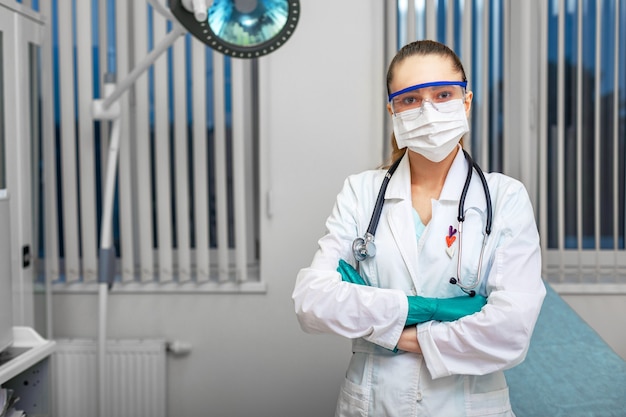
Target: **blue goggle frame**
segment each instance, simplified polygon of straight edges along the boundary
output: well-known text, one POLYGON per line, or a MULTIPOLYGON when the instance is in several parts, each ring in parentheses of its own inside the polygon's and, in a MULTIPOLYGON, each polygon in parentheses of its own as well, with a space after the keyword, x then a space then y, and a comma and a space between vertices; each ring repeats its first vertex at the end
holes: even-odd
POLYGON ((388 101, 391 102, 393 98, 397 96, 405 93, 411 91, 427 87, 440 86, 453 85, 457 85, 466 88, 468 83, 465 81, 437 81, 435 82, 429 82, 415 85, 398 91, 388 95, 388 101))

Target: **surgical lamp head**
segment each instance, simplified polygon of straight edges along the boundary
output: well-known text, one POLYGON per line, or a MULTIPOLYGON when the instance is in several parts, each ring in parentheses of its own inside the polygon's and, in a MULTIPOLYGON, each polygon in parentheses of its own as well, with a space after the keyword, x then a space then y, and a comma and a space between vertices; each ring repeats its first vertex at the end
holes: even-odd
POLYGON ((169 0, 169 8, 178 21, 194 36, 213 49, 226 55, 238 58, 255 58, 271 53, 281 46, 291 37, 299 20, 300 10, 299 0, 169 0))

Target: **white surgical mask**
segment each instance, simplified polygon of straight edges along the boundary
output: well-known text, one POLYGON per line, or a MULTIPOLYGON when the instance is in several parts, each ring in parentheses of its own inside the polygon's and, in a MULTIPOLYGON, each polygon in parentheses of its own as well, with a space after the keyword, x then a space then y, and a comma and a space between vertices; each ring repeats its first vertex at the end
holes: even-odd
POLYGON ((421 108, 401 112, 393 115, 393 127, 397 144, 400 149, 407 147, 412 151, 418 153, 433 162, 439 162, 446 158, 455 148, 462 136, 469 131, 468 123, 465 111, 464 100, 460 99, 456 99, 443 103, 434 104, 426 101, 421 108))

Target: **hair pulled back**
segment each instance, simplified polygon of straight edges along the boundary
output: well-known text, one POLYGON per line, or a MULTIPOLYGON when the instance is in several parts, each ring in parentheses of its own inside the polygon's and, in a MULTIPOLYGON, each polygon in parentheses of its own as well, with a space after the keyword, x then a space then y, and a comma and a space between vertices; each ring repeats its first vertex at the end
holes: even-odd
MULTIPOLYGON (((390 63, 387 73, 386 80, 387 91, 388 95, 392 93, 389 88, 394 76, 394 71, 397 66, 408 57, 417 56, 437 55, 449 59, 455 70, 460 73, 462 77, 462 81, 466 82, 467 78, 462 64, 456 53, 443 43, 430 40, 418 40, 405 45, 398 51, 390 63)), ((403 156, 407 148, 399 149, 393 132, 391 138, 392 146, 391 161, 394 161, 403 156)))

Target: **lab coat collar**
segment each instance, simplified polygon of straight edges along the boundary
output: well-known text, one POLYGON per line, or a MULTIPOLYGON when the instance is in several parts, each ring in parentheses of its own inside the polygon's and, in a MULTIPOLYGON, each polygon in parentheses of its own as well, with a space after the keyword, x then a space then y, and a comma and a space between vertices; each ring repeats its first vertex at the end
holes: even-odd
POLYGON ((468 166, 468 162, 465 157, 460 143, 458 146, 458 151, 448 172, 444 185, 440 194, 439 201, 459 201, 467 175, 468 166))
MULTIPOLYGON (((440 200, 458 201, 460 197, 464 184, 467 175, 468 163, 464 156, 461 145, 458 145, 458 152, 450 168, 440 195, 440 200)), ((410 163, 407 151, 404 155, 396 171, 389 182, 385 197, 388 199, 406 199, 411 200, 411 196, 410 163)))
POLYGON ((407 199, 411 200, 410 164, 408 156, 408 152, 406 152, 403 157, 398 167, 388 183, 388 187, 385 194, 385 199, 407 199))
POLYGON ((386 191, 385 200, 397 200, 392 204, 387 205, 387 211, 384 217, 389 225, 393 238, 404 261, 411 278, 413 291, 412 294, 417 294, 416 288, 418 288, 417 261, 418 246, 415 237, 415 228, 410 226, 413 221, 412 213, 413 209, 412 205, 411 192, 410 167, 408 156, 406 152, 398 167, 388 183, 388 187, 386 191))

